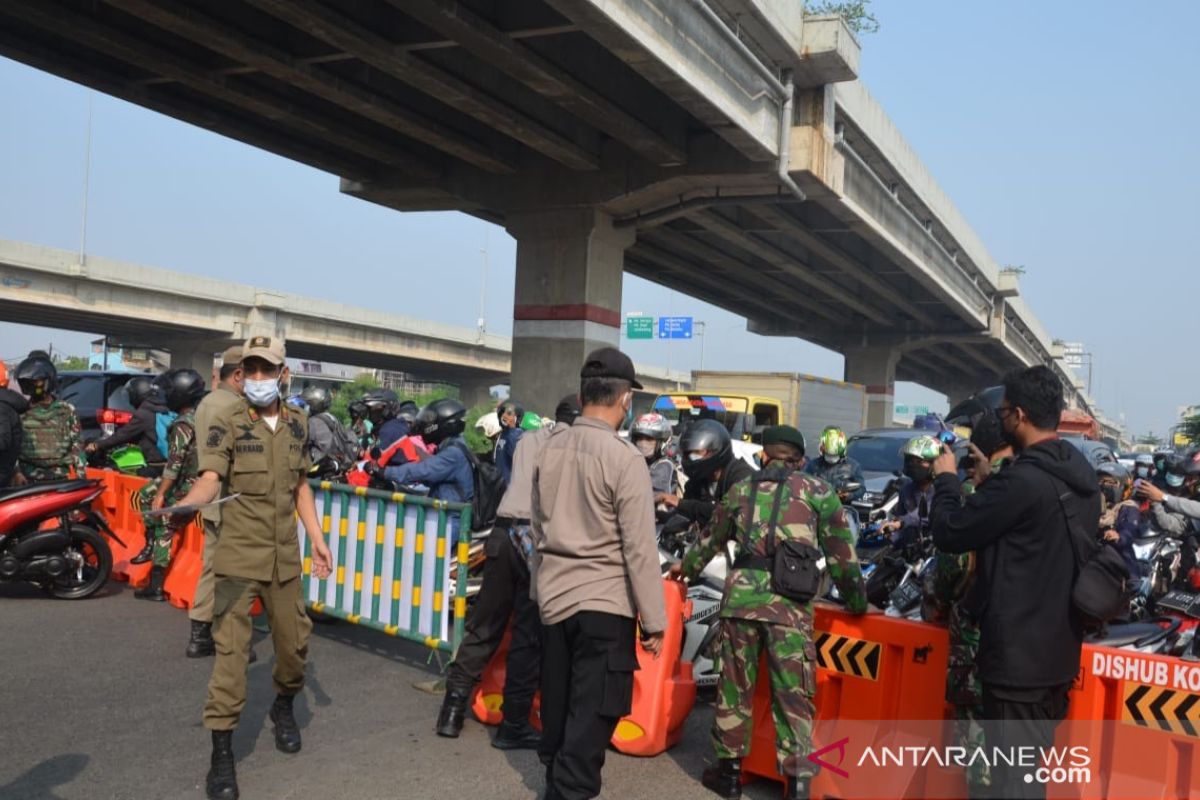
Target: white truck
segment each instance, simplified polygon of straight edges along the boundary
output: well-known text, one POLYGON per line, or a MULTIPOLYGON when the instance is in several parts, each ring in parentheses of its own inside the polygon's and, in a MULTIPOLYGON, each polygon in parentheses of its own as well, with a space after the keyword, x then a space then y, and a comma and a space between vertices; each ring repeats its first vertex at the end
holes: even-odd
POLYGON ((821 431, 829 425, 839 426, 850 436, 865 427, 867 411, 866 389, 862 385, 796 373, 771 372, 693 371, 693 387, 689 391, 661 395, 655 400, 654 409, 677 423, 691 419, 714 418, 725 424, 735 439, 754 440, 764 427, 779 424, 793 425, 803 433, 813 454, 821 431))

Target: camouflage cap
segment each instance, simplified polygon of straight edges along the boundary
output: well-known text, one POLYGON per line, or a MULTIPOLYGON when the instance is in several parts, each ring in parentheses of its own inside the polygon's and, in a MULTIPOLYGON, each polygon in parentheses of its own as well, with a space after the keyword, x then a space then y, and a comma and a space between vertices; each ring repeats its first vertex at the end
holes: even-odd
POLYGON ((240 364, 243 359, 243 347, 239 345, 228 347, 222 354, 221 366, 235 366, 240 364))
POLYGON ((253 358, 260 358, 274 365, 283 365, 285 361, 285 347, 284 342, 280 337, 262 336, 254 336, 247 340, 243 348, 243 361, 253 358))

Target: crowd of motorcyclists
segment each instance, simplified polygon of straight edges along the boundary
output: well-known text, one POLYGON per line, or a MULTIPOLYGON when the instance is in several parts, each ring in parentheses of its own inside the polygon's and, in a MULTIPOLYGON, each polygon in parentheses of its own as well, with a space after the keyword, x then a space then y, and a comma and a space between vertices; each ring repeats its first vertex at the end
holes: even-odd
MULTIPOLYGON (((713 527, 733 525, 723 502, 745 502, 743 494, 773 468, 779 472, 771 487, 797 476, 796 492, 831 491, 861 576, 823 588, 825 598, 858 606, 854 581, 859 579, 865 601, 888 613, 947 624, 951 631, 951 666, 947 698, 959 709, 960 739, 977 742, 981 709, 975 666, 980 630, 961 610, 975 570, 974 554, 940 552, 932 538, 937 462, 953 448, 965 495, 1012 463, 1014 452, 997 414, 973 419, 968 440, 946 424, 914 433, 900 448, 902 466, 883 495, 866 500, 862 468, 849 454, 847 432, 832 426, 819 433, 816 452, 806 455, 803 436, 784 425, 767 431, 771 447, 739 451, 727 427, 717 419, 699 418, 677 423, 652 411, 627 421, 620 433, 645 461, 664 572, 695 578, 701 568, 695 552, 711 557, 713 527)), ((476 530, 501 531, 523 554, 506 567, 504 582, 532 555, 528 504, 506 515, 500 496, 515 482, 526 490, 532 463, 521 461, 521 442, 537 430, 539 448, 553 428, 570 424, 580 412, 565 399, 550 420, 508 398, 476 424, 491 444, 488 452, 476 453, 465 442, 468 409, 454 398, 437 399, 421 407, 386 388, 372 389, 348 405, 349 425, 332 414, 334 395, 321 385, 309 385, 286 402, 307 412, 311 477, 363 486, 423 493, 437 499, 474 505, 476 530), (490 506, 478 503, 480 491, 496 495, 490 506)), ((21 393, 8 389, 8 373, 0 363, 0 486, 64 479, 83 472, 89 457, 102 458, 129 447, 141 455, 134 468, 143 474, 162 473, 143 492, 144 507, 157 511, 186 494, 196 471, 197 432, 193 412, 206 391, 205 377, 187 368, 131 377, 126 388, 133 411, 131 420, 111 434, 84 445, 74 409, 57 397, 57 371, 48 355, 36 350, 20 363, 13 374, 21 393)), ((1130 621, 1173 609, 1158 603, 1173 591, 1200 593, 1200 448, 1138 455, 1132 470, 1112 459, 1095 464, 1095 484, 1100 494, 1099 541, 1119 553, 1128 571, 1130 621)), ((152 561, 151 582, 136 596, 163 600, 163 576, 170 562, 172 530, 165 517, 147 519, 145 550, 133 561, 152 561)), ((447 694, 437 728, 440 735, 457 736, 474 672, 447 694)), ((538 747, 539 736, 525 721, 506 719, 497 747, 538 747)), ((726 797, 740 796, 734 765, 723 763, 704 773, 704 786, 726 797)), ((512 610, 512 597, 488 638, 482 653, 490 658, 512 610)), ((738 570, 738 542, 730 527, 727 564, 738 570)), ((787 797, 806 796, 807 782, 789 781, 787 797)), ((462 535, 457 515, 450 515, 451 541, 462 535)), ((489 541, 487 557, 497 564, 497 544, 489 541)), ((973 785, 987 785, 988 775, 974 774, 973 785)), ((530 576, 525 573, 521 590, 529 592, 530 576)))

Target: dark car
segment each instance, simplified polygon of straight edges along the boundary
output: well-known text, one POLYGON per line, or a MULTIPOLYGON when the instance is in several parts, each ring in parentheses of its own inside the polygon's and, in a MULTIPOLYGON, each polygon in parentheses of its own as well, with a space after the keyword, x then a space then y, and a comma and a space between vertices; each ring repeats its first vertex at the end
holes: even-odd
POLYGON ((110 435, 120 426, 130 421, 133 409, 125 389, 126 382, 140 373, 110 371, 69 371, 59 373, 58 397, 74 406, 80 422, 84 441, 88 442, 110 435))
MULTIPOLYGON (((858 462, 862 470, 865 481, 865 493, 855 504, 861 511, 879 506, 887 497, 889 484, 900 476, 904 463, 901 452, 905 444, 912 439, 924 435, 938 436, 938 431, 900 427, 866 429, 849 438, 847 448, 847 456, 858 462)), ((960 456, 966 453, 965 443, 953 446, 960 456)))

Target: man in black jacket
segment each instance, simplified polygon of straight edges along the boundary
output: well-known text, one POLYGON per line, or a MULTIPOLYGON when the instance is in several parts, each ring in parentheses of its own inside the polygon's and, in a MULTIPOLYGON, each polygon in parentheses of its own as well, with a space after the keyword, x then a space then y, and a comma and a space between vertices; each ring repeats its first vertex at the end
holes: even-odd
MULTIPOLYGON (((1094 538, 1101 505, 1094 469, 1077 448, 1058 437, 1056 430, 1063 408, 1063 385, 1048 367, 1038 366, 1012 373, 1004 380, 1005 394, 998 411, 1004 437, 1019 454, 1012 464, 992 477, 987 459, 977 460, 977 475, 985 476, 978 490, 964 500, 957 474, 957 459, 947 446, 935 465, 935 493, 931 512, 933 541, 940 550, 952 553, 977 551, 976 583, 962 605, 980 623, 979 675, 983 685, 984 728, 988 748, 1051 747, 1056 726, 1066 715, 1070 687, 1079 672, 1083 629, 1070 600, 1077 567, 1067 522, 1058 498, 1064 491, 1088 534, 1094 538)), ((1008 767, 1002 762, 993 767, 993 796, 1005 798, 1044 798, 1045 785, 1025 779, 1032 768, 1008 767)))
POLYGON ((86 448, 88 454, 102 454, 120 447, 131 444, 138 446, 148 464, 161 464, 165 462, 165 456, 158 446, 157 427, 157 413, 168 413, 163 396, 154 383, 154 377, 149 375, 139 375, 130 379, 125 386, 131 406, 135 409, 129 422, 123 425, 110 435, 88 444, 86 448))
POLYGON ((669 495, 663 498, 664 505, 672 508, 677 519, 669 523, 673 527, 678 524, 684 527, 692 523, 707 525, 718 502, 722 500, 730 487, 754 474, 754 468, 734 454, 730 433, 720 422, 709 418, 690 423, 680 438, 679 447, 682 454, 682 468, 688 479, 682 500, 669 495))
POLYGON ((29 407, 28 401, 21 395, 7 388, 8 380, 7 368, 0 362, 0 431, 0 488, 9 486, 13 478, 22 443, 22 431, 21 416, 29 407))

